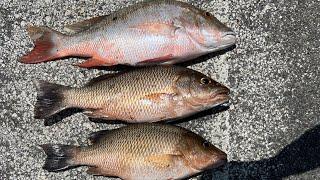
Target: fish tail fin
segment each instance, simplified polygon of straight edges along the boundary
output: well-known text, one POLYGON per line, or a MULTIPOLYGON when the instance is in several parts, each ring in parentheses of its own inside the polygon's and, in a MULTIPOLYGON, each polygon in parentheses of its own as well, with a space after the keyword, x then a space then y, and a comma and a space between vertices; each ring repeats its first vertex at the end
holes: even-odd
POLYGON ((47 156, 43 169, 44 169, 50 172, 55 172, 64 170, 80 165, 76 163, 75 159, 74 159, 76 154, 80 151, 79 147, 75 146, 68 145, 52 144, 44 144, 40 146, 44 151, 47 156))
POLYGON ((64 86, 55 84, 43 81, 39 81, 38 85, 37 96, 37 101, 35 107, 34 117, 37 119, 42 119, 47 118, 60 111, 67 108, 68 107, 66 103, 65 102, 64 92, 71 88, 64 86))
POLYGON ((30 37, 33 41, 34 42, 34 46, 33 50, 26 55, 23 56, 19 61, 23 63, 31 64, 43 62, 52 60, 60 57, 58 53, 57 41, 61 41, 65 35, 59 32, 46 27, 40 27, 28 26, 27 30, 30 37))

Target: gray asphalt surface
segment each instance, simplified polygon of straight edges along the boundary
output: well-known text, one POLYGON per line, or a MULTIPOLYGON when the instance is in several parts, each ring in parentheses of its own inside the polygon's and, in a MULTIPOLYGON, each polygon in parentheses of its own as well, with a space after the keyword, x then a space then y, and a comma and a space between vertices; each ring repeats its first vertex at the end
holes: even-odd
MULTIPOLYGON (((320 175, 320 106, 320 48, 320 0, 290 1, 280 0, 276 1, 268 0, 255 1, 235 0, 188 0, 193 4, 213 13, 219 19, 234 29, 239 39, 236 47, 230 51, 202 58, 208 60, 190 66, 214 78, 230 87, 232 91, 232 104, 229 110, 214 114, 213 111, 201 114, 189 121, 178 124, 204 136, 228 154, 229 162, 226 166, 200 175, 196 179, 319 179, 320 175)), ((32 48, 32 44, 25 31, 26 24, 45 25, 62 31, 64 25, 91 17, 110 13, 135 2, 127 0, 96 0, 92 1, 80 0, 45 0, 41 1, 1 0, 0 5, 0 119, 1 128, 0 135, 0 179, 107 179, 102 177, 94 177, 86 174, 84 167, 58 173, 49 173, 41 169, 46 156, 37 145, 45 143, 61 143, 81 145, 86 144, 86 138, 89 133, 100 129, 113 128, 120 126, 94 123, 80 112, 67 117, 63 121, 48 127, 44 126, 42 121, 33 119, 33 112, 36 94, 34 81, 43 80, 71 86, 81 86, 90 79, 108 72, 100 70, 89 70, 73 67, 72 64, 81 60, 76 58, 34 65, 21 64, 16 60, 32 48)))

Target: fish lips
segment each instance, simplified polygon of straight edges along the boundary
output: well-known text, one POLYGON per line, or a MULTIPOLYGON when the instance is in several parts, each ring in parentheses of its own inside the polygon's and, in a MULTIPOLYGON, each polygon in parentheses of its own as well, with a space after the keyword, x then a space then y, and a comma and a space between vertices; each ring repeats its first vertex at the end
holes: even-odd
POLYGON ((227 156, 228 155, 223 152, 220 153, 215 155, 210 158, 207 165, 205 167, 199 168, 195 168, 198 172, 202 172, 203 171, 209 170, 220 167, 224 165, 228 162, 227 156))
POLYGON ((209 169, 213 169, 224 165, 228 162, 227 157, 227 155, 226 154, 222 154, 213 158, 212 165, 207 168, 207 170, 209 169))
POLYGON ((232 31, 228 32, 226 32, 222 33, 221 40, 222 43, 220 44, 225 45, 230 45, 228 46, 233 45, 236 43, 236 34, 232 31))
POLYGON ((212 94, 210 97, 210 101, 214 103, 212 107, 218 106, 221 105, 228 106, 230 105, 229 100, 231 99, 229 95, 230 94, 230 90, 228 88, 224 87, 222 88, 221 88, 217 90, 213 93, 212 94))
POLYGON ((237 41, 236 35, 233 31, 230 31, 226 32, 222 32, 221 34, 221 38, 216 44, 216 46, 212 47, 212 51, 215 51, 224 49, 232 46, 236 44, 236 39, 237 41))

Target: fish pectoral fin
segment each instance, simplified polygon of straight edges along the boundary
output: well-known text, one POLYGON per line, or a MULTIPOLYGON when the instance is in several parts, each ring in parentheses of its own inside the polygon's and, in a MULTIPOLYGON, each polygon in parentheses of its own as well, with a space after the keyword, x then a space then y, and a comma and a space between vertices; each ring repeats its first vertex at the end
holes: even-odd
POLYGON ((150 94, 149 94, 143 97, 142 100, 146 100, 157 103, 164 100, 169 100, 173 98, 176 94, 174 93, 152 93, 150 94))
POLYGON ((159 168, 170 168, 171 165, 175 163, 175 161, 183 157, 179 154, 162 154, 160 155, 154 155, 148 156, 145 160, 152 165, 159 168))
POLYGON ((88 29, 94 25, 100 22, 107 17, 107 15, 105 16, 100 16, 92 18, 79 22, 73 24, 67 25, 64 27, 64 30, 69 33, 72 34, 78 33, 84 31, 88 29))
POLYGON ((101 140, 101 139, 107 135, 110 131, 111 130, 104 130, 100 131, 94 132, 89 135, 88 139, 90 143, 90 144, 94 144, 101 140))
POLYGON ((157 35, 162 35, 172 37, 174 36, 177 29, 181 29, 180 28, 179 26, 175 26, 175 23, 173 22, 171 23, 145 23, 133 26, 131 26, 132 29, 136 29, 141 31, 144 32, 157 35))
POLYGON ((115 64, 110 63, 106 63, 108 62, 103 60, 92 58, 90 58, 85 61, 81 63, 74 65, 82 68, 89 68, 101 66, 111 66, 115 64))

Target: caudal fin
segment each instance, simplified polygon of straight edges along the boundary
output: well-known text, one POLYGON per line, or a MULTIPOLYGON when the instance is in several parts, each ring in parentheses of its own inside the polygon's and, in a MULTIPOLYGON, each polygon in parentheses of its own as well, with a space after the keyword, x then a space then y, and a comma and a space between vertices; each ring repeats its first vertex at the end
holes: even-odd
POLYGON ((37 119, 42 119, 47 118, 60 111, 66 108, 67 108, 67 106, 64 101, 64 94, 63 94, 65 90, 69 89, 68 87, 60 85, 49 83, 44 81, 40 81, 38 84, 37 97, 37 101, 35 107, 34 113, 34 117, 37 119))
POLYGON ((27 29, 29 35, 33 41, 34 42, 34 46, 33 50, 26 55, 22 57, 19 61, 23 63, 31 64, 36 63, 43 62, 59 58, 58 51, 57 42, 62 40, 64 35, 61 33, 53 30, 46 27, 39 27, 29 26, 27 29))
POLYGON ((51 172, 55 172, 65 170, 78 165, 74 162, 74 157, 79 150, 79 147, 75 146, 66 145, 54 144, 55 145, 49 144, 45 144, 40 146, 42 147, 42 148, 45 152, 47 156, 43 169, 44 169, 51 172))

